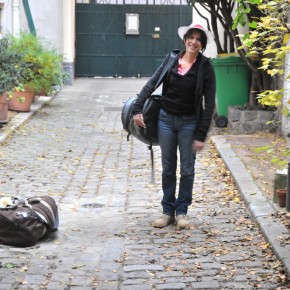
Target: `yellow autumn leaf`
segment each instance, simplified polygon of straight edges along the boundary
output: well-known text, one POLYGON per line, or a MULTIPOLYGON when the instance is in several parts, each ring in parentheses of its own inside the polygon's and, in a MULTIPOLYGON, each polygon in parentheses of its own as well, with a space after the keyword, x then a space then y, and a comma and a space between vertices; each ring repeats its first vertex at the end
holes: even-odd
POLYGON ((270 244, 268 243, 266 243, 264 244, 260 247, 264 250, 268 249, 270 246, 270 244))
POLYGON ((271 26, 271 21, 269 17, 261 17, 261 22, 262 20, 261 25, 262 25, 264 29, 272 27, 271 26))
POLYGON ((278 268, 281 264, 281 263, 282 262, 278 261, 271 267, 274 269, 278 268))
POLYGON ((235 197, 233 200, 235 201, 233 202, 239 203, 240 201, 239 197, 235 197))
MULTIPOLYGON (((286 33, 283 39, 283 43, 284 45, 287 44, 289 39, 290 33, 286 33)), ((289 4, 290 2, 290 0, 289 0, 289 4)))

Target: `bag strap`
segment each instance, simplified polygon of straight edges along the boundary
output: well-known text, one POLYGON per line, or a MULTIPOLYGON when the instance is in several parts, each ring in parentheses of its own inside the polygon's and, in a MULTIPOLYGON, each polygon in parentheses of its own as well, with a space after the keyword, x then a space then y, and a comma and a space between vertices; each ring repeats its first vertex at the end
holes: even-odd
MULTIPOLYGON (((46 233, 47 229, 46 226, 50 227, 46 220, 44 216, 39 213, 33 208, 31 204, 29 204, 28 198, 25 198, 18 203, 18 204, 22 204, 30 209, 32 214, 41 222, 44 223, 45 227, 44 225, 41 236, 42 238, 46 233)), ((34 198, 32 199, 36 199, 38 198, 34 198)))
MULTIPOLYGON (((176 61, 174 61, 180 52, 181 51, 177 49, 173 49, 175 50, 171 51, 169 57, 168 62, 165 66, 158 80, 155 85, 154 90, 156 90, 161 84, 161 82, 167 72, 171 70, 175 62, 176 61)), ((167 80, 169 77, 167 73, 167 75, 167 80)))
POLYGON ((151 163, 151 183, 155 184, 155 174, 154 159, 154 153, 151 139, 150 141, 150 145, 148 147, 149 151, 150 149, 151 163))
MULTIPOLYGON (((25 205, 30 206, 28 207, 32 208, 32 204, 31 206, 30 201, 31 203, 36 201, 41 203, 42 204, 48 209, 51 214, 52 219, 53 221, 53 225, 55 222, 55 218, 54 213, 50 205, 41 198, 39 197, 31 197, 33 198, 26 199, 25 202, 26 202, 25 205)), ((33 209, 45 223, 49 226, 50 226, 45 217, 37 211, 34 209, 33 209)))

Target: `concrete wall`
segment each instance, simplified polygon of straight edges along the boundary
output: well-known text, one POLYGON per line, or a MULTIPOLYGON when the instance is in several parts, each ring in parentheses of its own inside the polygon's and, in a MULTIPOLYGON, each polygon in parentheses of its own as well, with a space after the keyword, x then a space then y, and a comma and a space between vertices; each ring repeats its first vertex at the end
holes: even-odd
MULTIPOLYGON (((61 0, 48 0, 50 1, 42 0, 29 0, 29 4, 37 35, 45 39, 52 45, 61 53, 63 52, 63 24, 62 20, 63 12, 62 8, 63 4, 61 0)), ((29 31, 28 25, 24 10, 21 2, 21 10, 20 19, 21 29, 29 31)))
MULTIPOLYGON (((37 33, 41 37, 45 39, 62 54, 63 48, 63 4, 63 0, 29 0, 29 4, 32 16, 37 33)), ((13 33, 14 29, 20 29, 24 31, 29 31, 29 28, 23 5, 21 0, 0 0, 1 15, 0 20, 1 29, 0 31, 0 35, 8 34, 13 33), (14 12, 19 4, 19 15, 12 12, 14 8, 14 12), (19 27, 15 27, 15 23, 18 21, 19 23, 19 27)), ((69 1, 71 0, 64 0, 69 1)))
POLYGON ((11 0, 0 0, 0 6, 1 10, 0 19, 0 36, 8 33, 12 33, 12 9, 11 0))

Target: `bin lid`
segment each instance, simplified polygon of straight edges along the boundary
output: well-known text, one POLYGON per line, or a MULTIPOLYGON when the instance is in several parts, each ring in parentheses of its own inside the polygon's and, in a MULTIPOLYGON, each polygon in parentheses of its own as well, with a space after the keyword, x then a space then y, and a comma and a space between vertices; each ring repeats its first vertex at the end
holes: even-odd
POLYGON ((229 57, 217 58, 212 58, 211 61, 214 66, 225 65, 244 65, 242 64, 246 65, 240 56, 233 56, 229 57))

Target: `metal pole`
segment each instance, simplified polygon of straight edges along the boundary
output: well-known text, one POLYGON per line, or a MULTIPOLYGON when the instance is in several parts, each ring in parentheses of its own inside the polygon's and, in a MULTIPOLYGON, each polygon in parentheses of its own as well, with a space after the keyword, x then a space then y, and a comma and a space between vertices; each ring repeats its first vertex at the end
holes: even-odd
POLYGON ((34 24, 34 23, 31 12, 28 0, 22 0, 24 9, 28 23, 29 28, 31 33, 35 35, 36 35, 36 30, 34 24))

